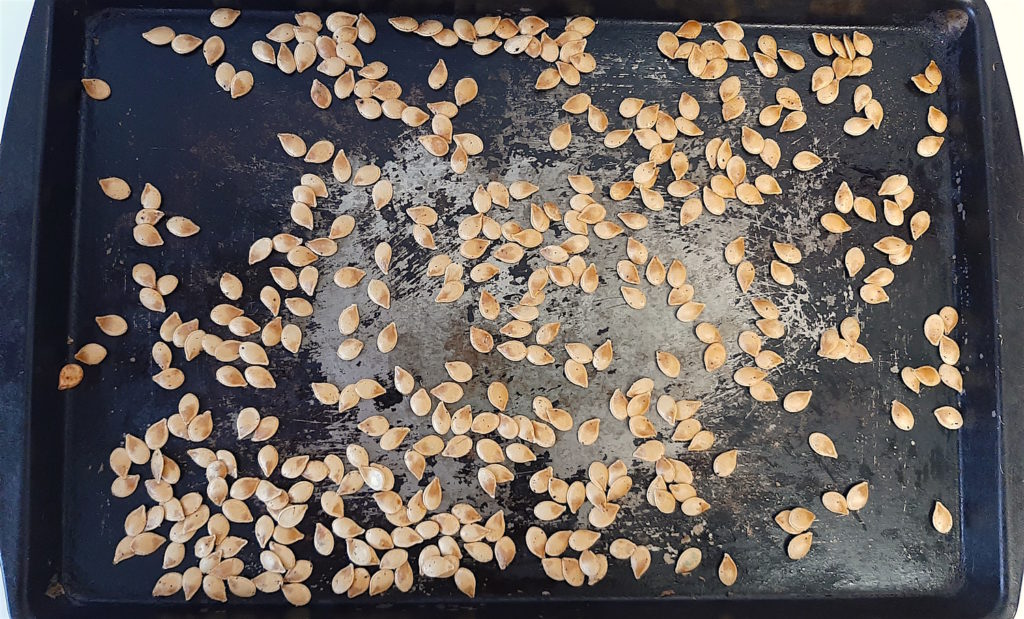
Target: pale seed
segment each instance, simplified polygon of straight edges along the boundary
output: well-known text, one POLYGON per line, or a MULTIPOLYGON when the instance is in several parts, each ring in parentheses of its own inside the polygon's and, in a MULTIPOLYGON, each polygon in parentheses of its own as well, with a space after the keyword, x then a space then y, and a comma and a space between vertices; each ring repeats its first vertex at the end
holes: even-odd
POLYGON ((651 562, 651 556, 650 551, 647 546, 640 545, 636 547, 630 556, 630 564, 634 577, 638 580, 646 573, 650 566, 651 562))
POLYGON ((99 184, 104 194, 108 197, 115 200, 125 200, 130 196, 131 190, 128 184, 122 179, 115 177, 110 177, 99 179, 99 184))
POLYGON ((456 105, 461 106, 475 99, 478 93, 478 87, 476 81, 472 78, 466 77, 459 80, 456 84, 454 90, 456 105))
POLYGON ((939 373, 941 382, 955 391, 962 393, 963 391, 963 382, 962 377, 959 371, 956 367, 943 363, 939 369, 939 373))
POLYGON ((792 162, 795 169, 802 171, 808 171, 813 169, 822 163, 822 160, 815 154, 809 151, 801 151, 795 155, 792 162))
POLYGON ((729 587, 733 585, 737 579, 738 571, 737 567, 733 559, 728 553, 724 553, 722 560, 718 568, 718 575, 719 579, 725 586, 729 587))
POLYGON ((565 123, 556 127, 551 133, 549 139, 549 143, 554 151, 559 151, 564 150, 569 144, 572 137, 570 123, 565 123))
POLYGON ((857 511, 865 507, 869 497, 869 487, 867 482, 859 482, 851 487, 847 492, 846 499, 848 509, 857 511))
POLYGON ((230 94, 233 100, 239 98, 250 92, 254 84, 254 79, 252 75, 249 71, 240 71, 233 76, 230 82, 230 94))
POLYGON ((718 455, 713 462, 713 470, 716 475, 720 477, 727 477, 733 473, 736 467, 738 451, 734 450, 729 450, 718 455))
POLYGON ((783 406, 786 411, 793 413, 800 412, 806 408, 811 398, 812 391, 808 390, 806 391, 792 391, 786 395, 783 402, 783 406))
POLYGON ((824 492, 821 498, 823 506, 830 512, 840 515, 848 515, 849 513, 846 497, 839 493, 834 491, 824 492))
POLYGON ((963 419, 961 413, 956 409, 950 406, 942 406, 934 410, 934 414, 940 425, 945 428, 951 430, 959 430, 963 425, 963 419))
POLYGON ((186 55, 196 50, 202 43, 202 39, 189 34, 177 34, 170 42, 171 47, 177 54, 186 55))
POLYGON ((937 154, 944 142, 944 138, 940 136, 926 136, 919 141, 917 145, 917 151, 918 155, 928 158, 937 154))
POLYGON ((809 437, 808 441, 813 451, 819 455, 831 458, 837 458, 838 454, 832 441, 827 435, 819 432, 814 432, 809 437))
POLYGON ((680 372, 681 365, 678 359, 672 354, 666 351, 657 351, 656 356, 656 361, 659 368, 665 375, 671 378, 677 378, 680 372))
POLYGON ((953 523, 951 514, 941 501, 936 500, 931 517, 933 527, 940 533, 944 535, 949 533, 952 529, 953 523))
POLYGON ((171 28, 164 26, 157 26, 143 33, 142 37, 153 45, 161 46, 169 44, 175 36, 175 32, 171 28))
POLYGON ((813 532, 804 532, 792 538, 787 545, 787 554, 791 560, 798 560, 803 558, 809 552, 812 542, 813 536, 813 532))

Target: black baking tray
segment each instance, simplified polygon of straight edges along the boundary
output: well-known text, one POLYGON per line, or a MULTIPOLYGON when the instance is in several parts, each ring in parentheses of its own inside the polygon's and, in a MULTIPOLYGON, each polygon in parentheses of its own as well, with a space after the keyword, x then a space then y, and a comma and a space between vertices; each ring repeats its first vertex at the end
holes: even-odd
MULTIPOLYGON (((11 612, 16 617, 196 616, 210 610, 233 617, 454 615, 618 616, 656 612, 702 617, 1010 617, 1016 607, 1024 565, 1021 462, 1024 349, 1021 338, 1024 160, 989 10, 983 3, 787 0, 776 2, 383 2, 244 2, 242 19, 225 33, 231 63, 254 71, 257 88, 235 103, 220 92, 200 57, 181 58, 143 42, 138 33, 161 23, 205 37, 215 33, 205 18, 215 2, 37 1, 26 38, 0 150, 0 463, 0 552, 11 612), (161 555, 109 564, 124 516, 138 501, 109 499, 106 455, 122 438, 172 411, 179 394, 159 392, 151 383, 148 350, 160 319, 139 308, 129 266, 142 259, 183 279, 171 309, 197 314, 217 301, 216 279, 222 269, 254 276, 263 269, 245 269, 244 250, 265 224, 286 225, 288 190, 309 167, 285 158, 275 144, 279 130, 326 138, 381 166, 396 157, 393 142, 416 135, 393 122, 367 123, 345 101, 319 112, 308 103, 308 76, 291 80, 253 61, 247 44, 296 10, 365 10, 380 34, 371 50, 390 65, 411 96, 434 100, 421 79, 440 56, 455 75, 471 74, 481 83, 481 98, 457 119, 495 145, 461 180, 419 167, 418 158, 400 160, 398 206, 412 206, 424 191, 450 224, 480 178, 520 179, 565 159, 598 177, 628 170, 622 159, 575 144, 559 158, 544 145, 558 101, 585 89, 615 120, 614 103, 629 93, 673 105, 680 89, 699 92, 705 114, 717 114, 713 85, 700 84, 656 55, 656 34, 687 19, 740 21, 749 47, 765 31, 817 62, 808 45, 809 31, 859 28, 873 36, 875 68, 868 79, 888 117, 878 135, 831 150, 824 136, 835 139, 849 106, 816 107, 805 133, 778 138, 788 156, 807 144, 824 153, 832 173, 863 193, 892 171, 905 171, 934 222, 889 293, 900 302, 867 308, 853 297, 834 304, 796 300, 777 288, 764 290, 786 311, 798 306, 814 328, 859 312, 875 362, 863 368, 818 364, 812 353, 819 330, 794 333, 784 355, 798 360, 796 373, 776 386, 786 390, 814 382, 814 411, 796 418, 738 397, 727 375, 700 386, 657 383, 708 400, 707 424, 745 455, 729 485, 710 478, 708 456, 687 459, 706 476, 700 491, 714 504, 699 532, 678 518, 668 525, 644 507, 622 517, 619 531, 656 548, 652 570, 639 582, 617 561, 599 586, 574 590, 547 580, 521 542, 531 500, 523 478, 548 460, 523 468, 505 501, 520 552, 509 573, 478 567, 478 599, 468 602, 447 582, 425 584, 409 594, 347 600, 329 593, 330 574, 342 564, 317 559, 310 607, 291 610, 279 595, 228 604, 149 598, 161 555), (576 90, 531 91, 540 63, 498 54, 487 59, 391 30, 384 18, 398 14, 452 17, 532 12, 551 18, 584 13, 600 21, 588 47, 601 67, 576 90), (937 390, 912 401, 919 425, 912 436, 897 435, 888 419, 888 401, 908 394, 889 369, 933 354, 919 335, 922 317, 946 304, 958 306, 966 392, 959 403, 967 422, 957 435, 935 428, 927 411, 950 398, 937 390), (131 208, 101 198, 94 179, 109 175, 125 176, 137 192, 148 179, 162 189, 166 211, 188 215, 203 225, 202 244, 170 238, 159 252, 144 252, 130 242, 131 208), (811 555, 790 563, 771 514, 798 503, 822 513, 816 496, 824 486, 842 489, 863 478, 872 484, 870 509, 842 520, 822 518, 811 555), (56 392, 55 373, 79 344, 98 338, 92 316, 114 310, 127 316, 130 334, 109 345, 112 355, 73 392, 56 392), (947 77, 939 96, 951 120, 940 156, 923 162, 912 153, 928 103, 906 81, 934 57, 947 77), (678 579, 661 559, 687 536, 705 552, 700 573, 678 579), (826 465, 806 453, 806 434, 824 428, 851 457, 826 465), (938 537, 927 516, 936 497, 951 507, 956 525, 951 536, 938 537), (742 577, 730 590, 718 584, 714 569, 724 549, 737 558, 742 577), (116 94, 101 104, 83 99, 81 77, 105 77, 116 94), (435 173, 454 185, 435 187, 435 173)), ((780 172, 781 183, 796 193, 788 212, 746 220, 750 253, 767 256, 767 241, 783 236, 808 244, 808 286, 842 282, 837 252, 824 252, 815 222, 830 202, 834 185, 796 187, 797 177, 780 172)), ((283 418, 279 449, 302 445, 321 456, 357 439, 350 421, 314 405, 306 390, 279 390, 273 398, 252 396, 259 408, 283 418)), ((646 316, 629 331, 599 324, 620 299, 609 292, 566 321, 596 344, 604 339, 677 344, 689 369, 700 361, 694 337, 671 318, 646 316)), ((645 242, 685 251, 697 293, 731 277, 719 263, 724 230, 706 215, 690 229, 652 230, 645 242)), ((212 381, 213 366, 187 367, 189 388, 228 425, 241 400, 212 381)), ((307 353, 280 362, 307 381, 334 371, 329 361, 307 353)), ((424 321, 432 336, 402 335, 470 357, 445 323, 424 321)), ((607 398, 556 392, 551 397, 575 411, 600 410, 607 398)), ((357 370, 386 380, 388 367, 403 361, 366 353, 357 370)), ((398 277, 396 297, 430 298, 420 279, 398 277)), ((235 443, 227 430, 209 441, 251 460, 256 448, 235 443)), ((608 383, 623 388, 639 375, 633 367, 613 367, 608 383)), ((748 117, 781 83, 777 81, 748 96, 748 117)), ((375 405, 394 419, 408 414, 391 394, 375 405)), ((365 197, 351 191, 335 209, 366 209, 365 197)), ((744 326, 719 313, 727 340, 744 326)), ((809 99, 806 70, 790 83, 809 99)), ((402 226, 396 213, 384 210, 380 226, 402 226)), ((189 476, 191 467, 180 444, 172 453, 189 476)), ((552 293, 568 316, 575 297, 552 293)), ((363 260, 371 247, 354 246, 347 258, 363 260)), ((703 155, 695 141, 685 149, 694 163, 703 155)), ((482 358, 474 359, 485 374, 501 372, 482 358)), ((329 307, 349 303, 330 288, 329 307)), ((512 269, 507 276, 520 284, 528 271, 512 269)), ((369 317, 378 328, 388 321, 378 311, 369 317)), ((412 245, 396 241, 396 257, 412 245)))

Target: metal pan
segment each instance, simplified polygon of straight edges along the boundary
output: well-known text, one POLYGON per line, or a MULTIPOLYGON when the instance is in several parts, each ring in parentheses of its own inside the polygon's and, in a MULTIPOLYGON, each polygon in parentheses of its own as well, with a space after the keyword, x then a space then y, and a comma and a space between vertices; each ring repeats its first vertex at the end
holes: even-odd
MULTIPOLYGON (((423 79, 439 56, 454 76, 471 75, 480 83, 480 98, 456 117, 456 128, 481 134, 489 148, 460 177, 423 152, 404 124, 360 119, 349 100, 319 112, 308 101, 309 76, 288 78, 253 61, 247 46, 291 13, 270 2, 245 2, 243 19, 225 33, 229 60, 257 76, 254 92, 234 102, 218 90, 202 60, 147 45, 138 33, 160 23, 208 37, 210 3, 38 2, 27 36, 0 153, 0 299, 7 318, 0 339, 0 548, 12 615, 29 617, 190 616, 213 608, 207 602, 151 599, 161 553, 114 567, 109 563, 125 514, 142 499, 111 500, 106 455, 123 438, 173 411, 179 395, 155 388, 148 352, 161 317, 139 308, 129 270, 140 259, 182 278, 170 308, 200 318, 220 299, 215 282, 224 269, 267 284, 265 264, 247 267, 244 252, 254 238, 288 227, 289 189, 310 166, 283 156, 274 137, 283 130, 332 140, 359 162, 376 161, 396 185, 395 205, 373 214, 366 192, 334 186, 326 213, 362 213, 369 232, 320 265, 322 275, 348 263, 367 266, 372 236, 391 235, 395 251, 392 311, 366 311, 369 335, 393 319, 400 324, 400 347, 386 357, 368 349, 354 365, 337 361, 333 315, 357 298, 322 279, 316 300, 324 315, 301 323, 312 346, 274 360, 292 385, 375 376, 389 386, 391 366, 409 367, 428 385, 443 379, 442 360, 465 359, 487 380, 509 375, 513 401, 527 414, 531 396, 542 392, 581 420, 602 417, 601 449, 581 449, 570 432, 491 502, 478 490, 474 464, 439 464, 449 501, 471 500, 486 513, 504 506, 520 554, 507 571, 477 565, 478 597, 470 603, 448 582, 421 583, 409 594, 347 600, 328 591, 341 557, 316 558, 313 605, 296 616, 358 612, 378 616, 439 612, 559 615, 671 612, 698 616, 977 617, 1013 615, 1022 572, 1020 427, 1020 278, 1022 154, 989 12, 980 2, 793 2, 745 6, 708 2, 650 5, 537 3, 528 8, 548 18, 585 13, 601 22, 588 47, 599 66, 577 89, 531 90, 542 62, 500 54, 482 60, 462 46, 448 50, 385 25, 389 15, 475 16, 505 9, 492 4, 402 3, 383 6, 302 3, 307 10, 364 9, 379 27, 371 53, 388 64, 410 100, 436 100, 423 79), (755 319, 720 256, 725 240, 745 233, 751 253, 767 265, 771 240, 789 240, 806 249, 799 285, 788 291, 761 281, 754 288, 781 306, 791 331, 776 347, 793 364, 776 389, 814 388, 814 405, 799 417, 751 401, 726 373, 706 377, 692 329, 652 306, 637 314, 623 308, 614 273, 623 238, 590 252, 605 285, 590 299, 554 289, 540 321, 561 320, 565 341, 616 342, 616 363, 586 391, 570 388, 556 369, 511 364, 468 348, 461 333, 475 314, 475 287, 453 311, 430 303, 436 291, 406 230, 403 208, 429 201, 449 225, 469 211, 469 196, 480 181, 530 179, 543 187, 538 197, 565 205, 570 194, 563 175, 580 169, 607 183, 625 177, 642 155, 636 147, 605 151, 577 118, 571 148, 554 155, 545 142, 550 129, 567 118, 557 107, 572 93, 585 91, 618 122, 614 107, 627 94, 673 107, 681 89, 699 98, 705 116, 718 116, 717 84, 698 82, 656 54, 656 34, 686 19, 742 22, 749 47, 764 32, 818 64, 808 42, 810 31, 859 28, 875 39, 874 69, 865 80, 887 107, 883 129, 858 140, 837 137, 850 105, 817 106, 805 86, 811 70, 765 82, 751 65, 738 66, 748 104, 745 125, 786 81, 815 109, 805 130, 778 136, 785 158, 806 147, 825 157, 829 181, 817 184, 779 166, 786 199, 764 210, 741 209, 679 229, 675 202, 637 236, 665 260, 678 257, 727 342, 755 319), (641 494, 653 473, 631 463, 637 487, 602 544, 622 535, 651 546, 655 564, 641 581, 614 559, 604 582, 577 590, 548 580, 521 543, 535 498, 525 486, 528 474, 551 463, 562 478, 578 479, 592 459, 627 459, 635 441, 607 412, 607 396, 642 375, 655 376, 658 391, 706 401, 700 417, 722 446, 741 449, 741 467, 726 481, 710 475, 711 454, 681 455, 698 473, 698 488, 714 507, 699 518, 655 515, 641 494), (890 288, 891 304, 865 307, 841 272, 841 251, 875 241, 885 227, 859 228, 837 244, 816 225, 841 178, 863 195, 894 171, 906 173, 934 223, 890 288), (920 424, 910 436, 896 431, 887 418, 890 400, 908 395, 890 368, 934 361, 919 328, 924 316, 947 303, 959 307, 966 394, 958 402, 967 423, 954 435, 930 423, 930 409, 956 400, 935 389, 912 401, 920 424), (160 186, 167 210, 199 221, 202 235, 146 252, 130 243, 131 210, 103 199, 94 180, 110 174, 160 186), (122 309, 131 328, 77 390, 58 394, 53 382, 70 346, 98 338, 92 316, 122 309), (823 362, 814 355, 817 336, 848 314, 859 314, 874 361, 864 366, 823 362), (820 511, 812 554, 792 563, 771 515, 798 504, 820 511), (855 516, 827 518, 817 496, 864 479, 872 485, 870 506, 855 516), (924 162, 913 153, 929 103, 945 108, 950 118, 946 147, 924 162), (934 57, 947 77, 938 95, 925 100, 907 82, 934 57), (643 356, 663 346, 678 354, 685 367, 680 379, 666 381, 643 356), (698 572, 682 579, 666 563, 685 544, 700 546, 706 558, 698 572), (824 464, 805 447, 809 431, 828 431, 843 457, 824 464), (929 526, 930 505, 939 498, 954 511, 955 531, 941 538, 929 526), (82 76, 105 77, 116 94, 101 104, 83 99, 82 76), (741 577, 730 590, 720 585, 714 570, 723 551, 737 559, 741 577)), ((280 388, 272 395, 230 392, 213 381, 214 364, 201 358, 187 368, 187 385, 221 424, 208 444, 232 449, 253 473, 257 446, 232 439, 233 416, 246 404, 283 419, 277 443, 283 455, 303 450, 320 457, 361 439, 353 421, 375 413, 417 427, 396 392, 345 414, 324 409, 302 388, 280 388)), ((259 596, 215 609, 233 616, 278 616, 288 608, 281 596, 259 596)), ((516 299, 534 262, 525 261, 488 284, 506 306, 516 299)), ((169 448, 192 487, 203 477, 179 445, 169 448)), ((703 158, 703 140, 677 141, 696 165, 703 158)), ((469 390, 474 411, 487 408, 482 390, 469 390)), ((524 201, 503 215, 525 221, 524 201)), ((708 168, 695 165, 694 180, 707 180, 708 168)), ((402 480, 403 495, 414 492, 416 480, 402 480)), ((357 513, 366 494, 348 504, 357 513)), ((735 350, 729 368, 743 362, 735 350)))

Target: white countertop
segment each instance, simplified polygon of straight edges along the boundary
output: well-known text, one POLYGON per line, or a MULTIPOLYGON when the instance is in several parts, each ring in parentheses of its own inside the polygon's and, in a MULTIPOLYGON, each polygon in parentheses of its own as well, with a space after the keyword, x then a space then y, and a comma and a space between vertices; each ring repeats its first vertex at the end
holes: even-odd
MULTIPOLYGON (((1024 3, 1017 0, 987 0, 993 15, 1003 60, 1005 64, 1013 99, 1016 104, 1016 116, 1019 129, 1024 133, 1024 39, 1019 30, 1024 21, 1024 3)), ((33 0, 0 0, 0 127, 2 127, 18 59, 33 0)), ((7 619, 6 596, 1 582, 0 584, 0 619, 7 619)), ((1017 619, 1024 619, 1024 611, 1018 610, 1017 619)))

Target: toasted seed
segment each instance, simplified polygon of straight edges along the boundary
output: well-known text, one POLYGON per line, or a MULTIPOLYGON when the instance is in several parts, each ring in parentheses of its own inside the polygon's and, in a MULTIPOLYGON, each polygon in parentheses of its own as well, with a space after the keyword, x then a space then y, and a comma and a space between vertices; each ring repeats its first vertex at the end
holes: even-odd
POLYGON ((776 260, 772 260, 770 267, 770 273, 773 279, 774 280, 781 285, 787 286, 792 285, 795 281, 795 277, 791 268, 783 262, 776 260))
POLYGON ((722 106, 722 117, 725 122, 735 119, 742 115, 745 109, 746 104, 745 99, 741 96, 737 96, 725 102, 722 106))
POLYGON ((177 53, 183 55, 189 54, 199 47, 203 41, 197 37, 189 34, 177 34, 170 42, 171 48, 177 53))
POLYGON ((897 400, 893 400, 891 407, 891 417, 894 425, 901 430, 908 431, 912 429, 914 425, 914 418, 912 412, 904 404, 897 400))
POLYGON ((872 121, 866 118, 854 116, 848 119, 844 124, 844 132, 852 136, 860 136, 866 133, 873 125, 872 121))
POLYGON ((952 529, 953 523, 951 514, 941 501, 936 500, 933 509, 931 518, 933 527, 940 533, 944 535, 949 533, 952 529))
POLYGON ((610 339, 604 342, 594 351, 593 358, 593 367, 599 371, 603 371, 609 367, 612 361, 613 355, 613 347, 610 339))
POLYGON ((891 269, 883 267, 874 271, 864 279, 865 283, 878 285, 883 287, 889 285, 893 281, 895 276, 891 269))
POLYGON ((99 180, 99 184, 104 194, 108 197, 115 200, 125 200, 130 196, 131 190, 127 182, 117 177, 108 177, 99 180))
POLYGON ((663 443, 658 440, 649 440, 642 444, 634 451, 633 456, 638 459, 648 462, 654 462, 661 458, 664 454, 665 449, 663 443))
POLYGON ((767 106, 761 110, 758 117, 759 123, 763 126, 773 126, 781 119, 782 106, 777 104, 767 106))
POLYGON ((956 367, 944 363, 940 366, 939 371, 940 379, 943 384, 957 392, 962 393, 963 391, 963 380, 959 371, 956 367))
POLYGON ((813 533, 808 531, 795 536, 787 543, 787 554, 791 560, 798 560, 803 558, 809 552, 813 538, 813 533))
POLYGON ((534 509, 534 514, 539 520, 548 521, 556 519, 563 514, 566 508, 565 506, 553 501, 546 500, 537 504, 534 509))
POLYGON ((946 115, 939 109, 933 106, 929 106, 927 117, 928 126, 937 133, 942 133, 946 130, 948 122, 946 115))
POLYGON ((621 286, 620 291, 624 299, 629 306, 634 309, 643 309, 646 305, 646 295, 639 289, 626 286, 621 286))
POLYGON ((816 97, 819 102, 824 105, 830 104, 838 98, 839 90, 839 80, 834 71, 830 69, 832 79, 816 91, 816 97))
POLYGON ((691 322, 697 319, 704 309, 705 305, 702 303, 690 301, 680 305, 676 312, 676 319, 685 322, 691 322))
POLYGON ((901 379, 907 387, 916 393, 920 393, 920 380, 913 368, 906 367, 901 370, 901 379))
POLYGON ((863 267, 865 263, 865 257, 863 252, 859 247, 854 247, 847 251, 844 258, 844 264, 850 277, 854 277, 863 267))
POLYGON ((784 409, 788 412, 794 413, 799 412, 805 409, 809 403, 812 393, 809 389, 806 391, 792 391, 785 396, 783 404, 784 409))
POLYGON ((108 99, 111 93, 111 89, 108 83, 101 79, 93 78, 87 78, 81 80, 82 85, 86 95, 95 100, 103 100, 108 99))
POLYGON ((445 63, 443 59, 439 59, 428 75, 427 80, 428 86, 435 90, 439 90, 446 83, 448 76, 448 71, 445 63))
POLYGON ((254 79, 250 71, 239 71, 231 79, 229 92, 233 100, 248 94, 254 85, 254 79))
POLYGON ((657 351, 656 356, 656 361, 659 368, 665 375, 671 378, 677 378, 680 372, 681 365, 678 359, 672 354, 666 351, 657 351))
POLYGON ((883 182, 878 192, 878 196, 894 196, 900 193, 908 187, 908 179, 905 175, 899 174, 888 176, 883 182))
POLYGON ((936 155, 944 142, 944 138, 940 136, 926 136, 919 141, 917 145, 917 154, 923 157, 932 157, 936 155))
POLYGON ((815 520, 815 515, 811 511, 801 507, 797 507, 791 510, 785 510, 776 516, 776 521, 784 531, 793 535, 797 535, 809 529, 815 520))
POLYGON ((638 545, 630 555, 630 565, 635 579, 639 580, 646 572, 649 568, 651 563, 651 554, 649 548, 643 545, 638 545))
POLYGON ((798 130, 806 124, 807 116, 805 112, 799 110, 793 111, 786 115, 780 126, 780 132, 790 132, 798 130))
POLYGON ((454 88, 454 93, 456 105, 462 106, 476 98, 478 91, 478 87, 476 82, 471 76, 459 79, 454 88))
POLYGON ((848 509, 856 511, 863 509, 868 501, 869 495, 869 487, 867 482, 860 482, 855 484, 847 491, 846 500, 848 509))
POLYGON ((838 454, 832 441, 827 435, 819 432, 813 432, 809 437, 808 441, 813 451, 819 455, 831 458, 837 458, 838 454))
POLYGON ((223 39, 219 36, 215 35, 207 38, 203 45, 203 52, 204 58, 208 66, 213 66, 222 58, 226 48, 223 39))
POLYGON ((219 28, 228 28, 234 23, 240 14, 240 11, 232 8, 218 8, 212 12, 209 19, 211 24, 219 28))
POLYGON ((806 63, 804 58, 799 53, 784 49, 779 49, 778 52, 779 57, 787 67, 794 71, 800 71, 804 69, 806 63))
POLYGON ((940 309, 939 314, 943 322, 944 329, 944 333, 948 335, 953 329, 957 325, 959 317, 957 311, 952 307, 946 306, 940 309))
POLYGON ((564 123, 554 128, 549 137, 549 143, 553 150, 559 151, 567 148, 572 138, 570 123, 564 123))
POLYGON ((307 605, 311 599, 311 593, 309 589, 305 584, 299 583, 285 583, 281 585, 281 591, 287 601, 292 605, 298 607, 307 605))
POLYGON ((963 425, 963 419, 961 413, 956 409, 950 406, 942 406, 934 410, 934 414, 940 425, 947 429, 954 430, 960 429, 963 425))
POLYGON ((823 494, 821 498, 822 504, 829 511, 841 515, 848 515, 849 513, 846 497, 838 492, 832 491, 828 491, 823 494))
POLYGON ((793 165, 797 170, 804 171, 812 170, 822 163, 822 160, 815 154, 809 151, 801 151, 793 157, 793 165))
POLYGON ((153 45, 161 46, 169 44, 175 36, 175 32, 170 28, 166 26, 157 26, 143 33, 142 37, 153 45))
POLYGON ((720 477, 727 477, 733 473, 736 467, 738 451, 734 449, 723 452, 716 457, 713 462, 713 470, 716 475, 720 477))
POLYGON ((930 226, 931 219, 929 213, 926 211, 919 211, 910 218, 910 230, 912 239, 917 240, 927 231, 930 226))
POLYGON ((901 226, 904 222, 905 217, 903 211, 895 201, 884 199, 883 202, 883 212, 886 222, 894 226, 901 226))
POLYGON ((182 238, 191 236, 199 232, 200 228, 191 220, 185 217, 180 216, 176 216, 168 219, 166 224, 167 230, 174 235, 182 238))
POLYGON ((351 337, 341 342, 338 346, 338 358, 344 361, 351 361, 357 357, 362 351, 362 342, 357 339, 351 337))
POLYGON ((584 112, 589 108, 591 100, 589 95, 585 93, 579 93, 572 96, 562 105, 562 109, 567 112, 573 114, 580 114, 584 112))
POLYGON ((888 295, 882 287, 875 284, 866 284, 860 288, 860 296, 866 303, 873 304, 883 303, 889 301, 888 295))
POLYGON ((942 80, 942 75, 940 70, 934 60, 931 60, 923 72, 925 78, 934 86, 940 85, 942 80))
POLYGON ((737 579, 738 571, 737 567, 733 559, 728 553, 724 553, 722 560, 718 568, 718 575, 719 579, 725 586, 729 587, 733 585, 737 579))
POLYGON ((107 356, 107 352, 106 348, 99 344, 93 343, 88 343, 80 348, 75 355, 76 360, 86 365, 97 365, 107 356))
POLYGON ((798 264, 802 259, 802 254, 796 246, 788 243, 774 242, 772 244, 774 250, 781 260, 789 264, 798 264))
POLYGON ((873 93, 870 87, 866 84, 861 84, 855 89, 854 96, 854 108, 855 112, 859 112, 863 111, 867 104, 872 98, 873 93))
POLYGON ((65 390, 74 388, 80 383, 84 376, 84 371, 80 365, 74 363, 70 363, 63 366, 59 372, 58 385, 58 390, 65 390))

